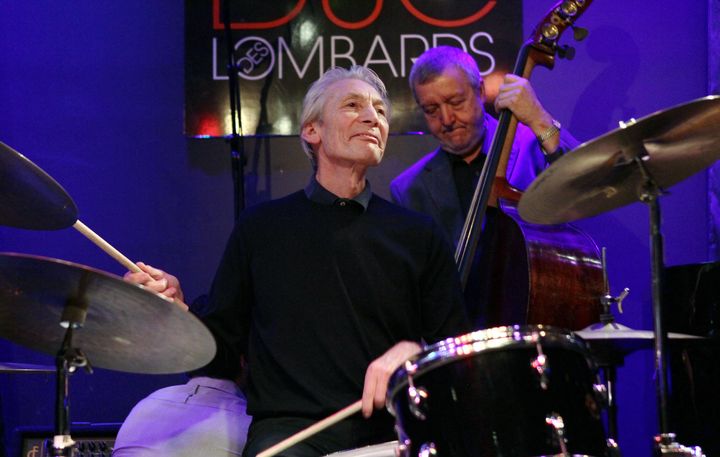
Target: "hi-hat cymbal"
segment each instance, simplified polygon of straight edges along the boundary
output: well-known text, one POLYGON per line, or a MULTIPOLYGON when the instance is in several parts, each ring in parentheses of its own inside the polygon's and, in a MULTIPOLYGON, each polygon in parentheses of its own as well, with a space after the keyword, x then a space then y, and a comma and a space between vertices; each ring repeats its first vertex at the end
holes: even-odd
POLYGON ((56 368, 52 366, 22 363, 6 362, 0 362, 0 374, 23 374, 46 373, 56 373, 56 368))
POLYGON ((84 321, 83 326, 73 331, 73 347, 83 352, 92 366, 128 372, 159 374, 186 372, 203 366, 213 358, 215 351, 214 339, 205 326, 191 314, 140 286, 123 281, 120 277, 84 266, 60 260, 19 254, 0 253, 0 337, 35 350, 54 355, 60 350, 66 331, 61 325, 61 320, 84 321))
POLYGON ((77 219, 78 208, 65 190, 50 176, 23 155, 1 142, 0 143, 0 225, 33 230, 56 230, 66 228, 73 225, 77 219))
POLYGON ((528 222, 543 224, 558 224, 596 215, 640 200, 646 180, 637 160, 642 162, 660 189, 665 189, 714 163, 720 156, 720 96, 708 96, 652 114, 581 145, 555 162, 534 181, 522 196, 518 206, 519 215, 528 222))
MULTIPOLYGON (((654 341, 654 332, 647 330, 635 330, 620 324, 614 322, 607 324, 595 324, 573 333, 587 341, 591 349, 603 349, 613 351, 620 355, 641 349, 647 349, 652 348, 654 341)), ((699 341, 706 340, 706 338, 694 335, 684 334, 680 333, 668 332, 668 340, 699 341)))

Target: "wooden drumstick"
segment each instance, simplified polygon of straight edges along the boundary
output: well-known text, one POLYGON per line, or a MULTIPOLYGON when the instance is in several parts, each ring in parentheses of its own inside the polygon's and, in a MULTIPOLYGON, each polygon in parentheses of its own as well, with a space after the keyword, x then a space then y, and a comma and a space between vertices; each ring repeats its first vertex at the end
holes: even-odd
POLYGON ((108 254, 130 271, 135 272, 140 272, 142 271, 137 265, 107 242, 79 220, 77 220, 73 225, 73 227, 108 254))
POLYGON ((362 406, 362 401, 360 400, 354 403, 301 431, 291 436, 263 451, 258 453, 256 457, 271 457, 284 450, 321 431, 360 411, 362 406))

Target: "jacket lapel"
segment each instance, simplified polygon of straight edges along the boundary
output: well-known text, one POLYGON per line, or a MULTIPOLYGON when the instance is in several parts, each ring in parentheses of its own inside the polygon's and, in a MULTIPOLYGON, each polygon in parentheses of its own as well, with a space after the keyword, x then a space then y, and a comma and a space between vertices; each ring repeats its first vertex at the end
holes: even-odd
POLYGON ((431 159, 427 162, 422 175, 423 186, 433 204, 431 209, 433 218, 438 221, 454 247, 457 244, 464 222, 456 189, 454 184, 450 162, 439 147, 431 159))

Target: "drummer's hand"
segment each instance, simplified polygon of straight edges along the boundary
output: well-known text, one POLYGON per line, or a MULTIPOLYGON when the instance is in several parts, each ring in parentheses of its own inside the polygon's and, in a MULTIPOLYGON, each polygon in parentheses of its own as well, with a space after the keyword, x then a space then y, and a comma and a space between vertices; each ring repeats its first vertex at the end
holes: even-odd
POLYGON ((410 358, 421 351, 421 347, 417 342, 402 341, 391 348, 381 356, 373 361, 369 366, 366 372, 362 400, 362 410, 363 416, 367 418, 371 416, 373 409, 382 409, 385 404, 387 389, 389 380, 394 371, 410 358))
MULTIPOLYGON (((520 122, 531 128, 536 136, 540 136, 552 126, 552 116, 544 109, 536 95, 530 83, 527 79, 521 77, 513 74, 506 74, 494 104, 497 111, 506 108, 510 110, 520 122)), ((559 145, 559 136, 554 136, 549 139, 542 145, 545 150, 549 152, 554 152, 559 145)))
POLYGON ((136 265, 143 271, 139 272, 128 272, 123 276, 126 281, 141 285, 155 292, 164 298, 173 301, 184 310, 188 310, 188 306, 184 302, 184 295, 180 286, 179 281, 176 277, 159 269, 153 267, 142 262, 137 262, 136 265))

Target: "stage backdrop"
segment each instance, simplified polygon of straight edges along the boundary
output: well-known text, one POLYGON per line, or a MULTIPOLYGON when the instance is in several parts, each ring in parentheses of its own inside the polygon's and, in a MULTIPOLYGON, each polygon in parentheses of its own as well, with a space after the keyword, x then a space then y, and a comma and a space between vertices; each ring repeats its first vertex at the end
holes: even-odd
POLYGON ((392 132, 401 133, 421 130, 425 127, 407 86, 407 78, 414 59, 431 46, 448 45, 461 47, 474 57, 487 81, 489 95, 495 93, 499 84, 499 76, 511 70, 522 38, 522 4, 520 0, 449 1, 419 0, 349 2, 325 0, 257 0, 241 1, 219 0, 186 0, 185 77, 185 133, 189 136, 221 136, 231 133, 228 73, 228 49, 232 48, 232 59, 239 80, 242 132, 246 135, 262 134, 283 135, 298 134, 302 98, 308 85, 327 69, 336 66, 364 65, 376 71, 387 85, 393 107, 392 132))

